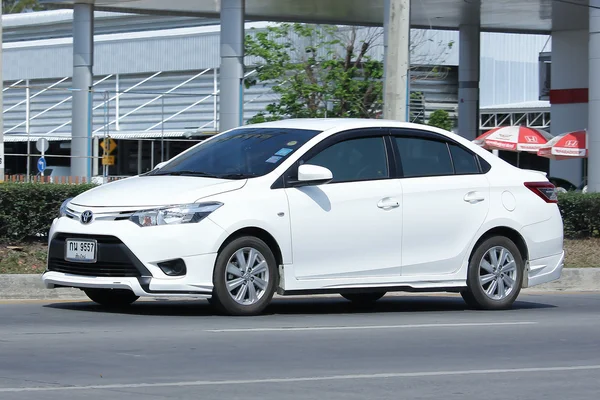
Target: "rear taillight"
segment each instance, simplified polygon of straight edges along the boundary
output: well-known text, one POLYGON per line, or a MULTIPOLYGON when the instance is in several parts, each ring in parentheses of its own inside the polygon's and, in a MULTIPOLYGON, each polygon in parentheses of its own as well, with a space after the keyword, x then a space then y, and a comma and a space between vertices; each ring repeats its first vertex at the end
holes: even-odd
POLYGON ((555 186, 549 182, 524 182, 525 186, 541 198, 548 203, 558 203, 557 191, 555 186))

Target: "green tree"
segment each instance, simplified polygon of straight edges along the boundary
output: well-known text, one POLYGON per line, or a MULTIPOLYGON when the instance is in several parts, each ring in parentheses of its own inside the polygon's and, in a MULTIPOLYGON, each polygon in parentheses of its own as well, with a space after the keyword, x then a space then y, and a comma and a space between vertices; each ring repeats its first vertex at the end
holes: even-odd
MULTIPOLYGON (((291 118, 354 117, 370 118, 377 117, 381 114, 383 100, 383 62, 375 58, 373 49, 382 44, 383 31, 379 28, 342 27, 328 25, 292 24, 287 23, 270 26, 265 30, 257 30, 246 35, 245 47, 246 55, 250 61, 246 63, 255 67, 256 73, 245 80, 246 88, 259 84, 270 85, 278 98, 268 105, 265 110, 252 118, 249 123, 291 118)), ((415 50, 432 39, 420 34, 411 43, 411 53, 417 53, 422 65, 424 56, 415 50)), ((435 56, 429 60, 431 65, 435 65, 435 56)), ((451 49, 451 42, 446 48, 451 49)))
POLYGON ((26 12, 33 11, 38 11, 50 9, 47 6, 39 4, 38 0, 2 0, 2 10, 3 14, 10 14, 26 12))
POLYGON ((440 128, 449 131, 451 131, 454 125, 454 124, 447 111, 439 109, 431 113, 428 123, 428 125, 440 128))
POLYGON ((354 28, 343 30, 335 26, 320 26, 295 23, 271 26, 267 29, 246 36, 246 54, 256 60, 256 75, 246 81, 247 87, 255 85, 259 82, 272 84, 274 92, 279 95, 279 99, 267 106, 266 111, 255 116, 250 122, 281 119, 286 117, 303 118, 320 118, 329 116, 366 117, 374 116, 381 108, 383 65, 369 54, 376 35, 368 33, 361 41, 358 37, 358 30, 354 28))

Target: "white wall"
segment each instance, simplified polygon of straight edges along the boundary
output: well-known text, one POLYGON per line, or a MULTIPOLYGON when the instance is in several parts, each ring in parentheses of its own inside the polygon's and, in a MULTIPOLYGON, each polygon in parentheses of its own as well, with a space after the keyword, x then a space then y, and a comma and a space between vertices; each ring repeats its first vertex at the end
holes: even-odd
POLYGON ((552 43, 548 35, 532 35, 489 33, 482 33, 481 40, 480 107, 517 103, 538 100, 539 88, 539 80, 538 61, 539 53, 543 51, 550 51, 552 43))

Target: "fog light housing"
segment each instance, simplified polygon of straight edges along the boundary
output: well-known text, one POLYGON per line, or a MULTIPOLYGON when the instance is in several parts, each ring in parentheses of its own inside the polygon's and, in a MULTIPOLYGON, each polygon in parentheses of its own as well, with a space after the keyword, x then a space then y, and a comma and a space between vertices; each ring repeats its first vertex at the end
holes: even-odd
POLYGON ((186 275, 187 271, 185 263, 182 259, 175 259, 167 261, 158 263, 158 267, 162 270, 165 275, 170 276, 181 276, 186 275))

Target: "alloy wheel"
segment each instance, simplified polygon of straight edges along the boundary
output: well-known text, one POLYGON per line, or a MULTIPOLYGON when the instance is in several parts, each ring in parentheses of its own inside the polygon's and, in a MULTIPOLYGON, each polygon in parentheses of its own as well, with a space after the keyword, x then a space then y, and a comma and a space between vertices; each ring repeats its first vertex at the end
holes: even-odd
POLYGON ((489 249, 482 258, 479 265, 479 282, 486 296, 494 300, 502 300, 509 296, 515 288, 517 284, 517 265, 513 255, 507 248, 500 246, 496 246, 489 249))
POLYGON ((245 247, 235 252, 230 258, 227 264, 225 274, 225 280, 228 292, 233 300, 239 304, 244 305, 252 305, 256 303, 265 295, 269 280, 269 270, 266 259, 261 252, 254 248, 250 247, 245 247))

